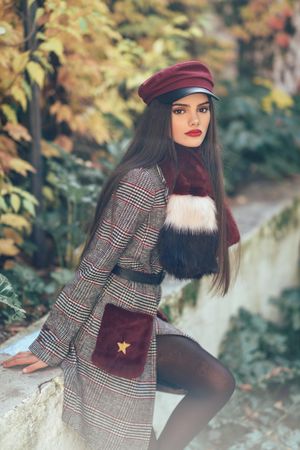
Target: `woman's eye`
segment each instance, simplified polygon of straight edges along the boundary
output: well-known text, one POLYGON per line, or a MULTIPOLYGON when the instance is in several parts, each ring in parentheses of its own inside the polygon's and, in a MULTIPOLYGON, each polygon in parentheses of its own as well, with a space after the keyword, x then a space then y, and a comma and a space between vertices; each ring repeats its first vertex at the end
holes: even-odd
POLYGON ((210 110, 209 109, 208 107, 203 107, 199 108, 200 113, 201 112, 205 112, 205 113, 210 110))
MULTIPOLYGON (((209 107, 201 107, 197 109, 199 110, 197 111, 204 113, 208 112, 209 111, 209 107)), ((185 110, 181 108, 179 109, 174 109, 173 112, 175 114, 180 114, 185 112, 185 110)))

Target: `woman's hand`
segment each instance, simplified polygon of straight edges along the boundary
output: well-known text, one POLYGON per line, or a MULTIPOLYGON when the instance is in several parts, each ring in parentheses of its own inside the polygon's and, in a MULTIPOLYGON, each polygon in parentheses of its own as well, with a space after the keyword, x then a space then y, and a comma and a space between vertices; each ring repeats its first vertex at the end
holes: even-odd
POLYGON ((33 372, 42 368, 48 367, 48 364, 47 364, 34 355, 31 351, 27 351, 23 352, 19 352, 15 355, 1 362, 2 366, 5 368, 7 368, 18 365, 30 365, 27 367, 22 369, 23 374, 24 373, 29 373, 33 372))

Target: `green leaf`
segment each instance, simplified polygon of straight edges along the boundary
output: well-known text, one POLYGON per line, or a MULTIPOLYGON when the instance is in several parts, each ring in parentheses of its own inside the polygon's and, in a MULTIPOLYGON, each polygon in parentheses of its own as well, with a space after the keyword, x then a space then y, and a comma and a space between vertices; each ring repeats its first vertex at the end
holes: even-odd
POLYGON ((79 23, 81 31, 85 33, 88 32, 88 27, 87 22, 85 18, 81 17, 79 20, 79 23))
POLYGON ((17 295, 8 279, 2 274, 0 274, 0 302, 12 308, 16 311, 25 315, 26 311, 25 310, 21 308, 21 305, 18 299, 17 295))
POLYGON ((0 197, 0 209, 3 211, 7 211, 8 209, 8 207, 3 197, 0 197))
POLYGON ((10 203, 14 212, 16 213, 20 210, 21 202, 20 197, 14 193, 13 192, 10 196, 10 203))
POLYGON ((22 80, 22 85, 25 93, 28 99, 31 100, 32 96, 32 93, 30 85, 28 84, 24 78, 22 80))
POLYGON ((26 210, 33 216, 35 216, 35 209, 32 203, 33 202, 31 202, 26 199, 23 200, 23 205, 26 210))
POLYGON ((17 193, 24 198, 35 205, 38 205, 39 203, 39 201, 30 193, 29 192, 22 189, 16 186, 12 186, 11 189, 12 192, 16 192, 17 193))
POLYGON ((38 7, 36 11, 35 18, 35 19, 37 22, 39 18, 43 15, 45 11, 44 8, 40 7, 38 7))

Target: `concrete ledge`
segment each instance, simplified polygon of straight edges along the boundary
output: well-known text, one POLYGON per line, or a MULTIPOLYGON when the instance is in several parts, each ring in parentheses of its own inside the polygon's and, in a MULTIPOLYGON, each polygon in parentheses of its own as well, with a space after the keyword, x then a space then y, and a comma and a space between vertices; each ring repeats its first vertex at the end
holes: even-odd
MULTIPOLYGON (((209 278, 191 282, 177 282, 167 277, 162 286, 162 297, 161 305, 169 308, 174 324, 192 335, 211 353, 217 356, 220 343, 228 327, 230 318, 242 306, 276 321, 280 319, 268 301, 271 296, 276 296, 286 287, 299 284, 300 206, 300 177, 281 183, 262 183, 248 187, 232 202, 231 206, 241 232, 242 248, 240 271, 235 283, 225 297, 212 297, 207 293, 210 283, 209 278)), ((63 381, 61 368, 47 368, 31 374, 22 374, 20 368, 5 369, 0 365, 1 430, 1 450, 42 450, 55 448, 66 450, 73 449, 84 450, 85 446, 80 437, 69 429, 61 420, 63 381)), ((0 360, 6 359, 9 355, 28 349, 28 345, 35 339, 46 316, 0 346, 0 360)), ((183 396, 157 392, 154 415, 154 430, 159 434, 168 416, 183 396)), ((230 258, 234 257, 234 246, 230 251, 230 258)))

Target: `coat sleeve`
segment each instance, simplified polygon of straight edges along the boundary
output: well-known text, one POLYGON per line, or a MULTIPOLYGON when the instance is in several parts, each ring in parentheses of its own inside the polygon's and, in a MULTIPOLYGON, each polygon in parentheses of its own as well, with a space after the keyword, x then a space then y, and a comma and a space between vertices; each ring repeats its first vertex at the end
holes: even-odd
POLYGON ((31 352, 50 366, 59 365, 67 355, 69 351, 69 345, 81 326, 89 316, 113 268, 138 228, 146 219, 154 205, 155 193, 149 173, 144 168, 137 168, 129 171, 121 180, 106 207, 92 241, 73 278, 63 289, 51 309, 49 315, 38 336, 28 348, 31 352))

